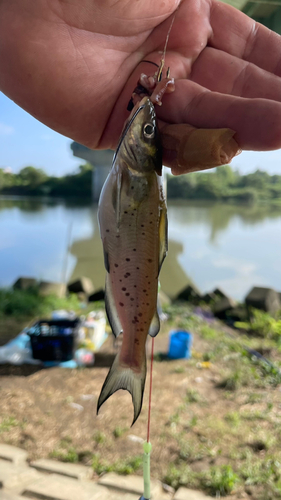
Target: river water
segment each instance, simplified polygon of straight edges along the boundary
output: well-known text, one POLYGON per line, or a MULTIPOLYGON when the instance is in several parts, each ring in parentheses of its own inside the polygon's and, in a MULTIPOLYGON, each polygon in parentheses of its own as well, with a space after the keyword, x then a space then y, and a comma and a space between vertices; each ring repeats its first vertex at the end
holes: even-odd
MULTIPOLYGON (((268 206, 235 206, 226 204, 197 202, 170 202, 168 207, 169 229, 169 252, 161 272, 161 287, 168 295, 174 296, 191 281, 204 293, 218 286, 235 299, 242 300, 253 285, 268 286, 281 291, 281 209, 268 206)), ((44 280, 55 281, 72 280, 80 276, 90 276, 97 290, 104 284, 104 273, 102 249, 97 224, 97 206, 44 199, 33 199, 10 197, 0 197, 0 287, 9 286, 20 276, 29 276, 44 280)))

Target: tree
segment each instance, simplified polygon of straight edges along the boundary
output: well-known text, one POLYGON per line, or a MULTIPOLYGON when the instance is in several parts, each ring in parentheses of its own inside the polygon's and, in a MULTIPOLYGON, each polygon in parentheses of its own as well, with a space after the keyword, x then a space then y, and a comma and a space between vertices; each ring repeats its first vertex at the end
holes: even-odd
POLYGON ((42 169, 33 167, 34 166, 28 166, 22 169, 21 169, 18 175, 23 184, 32 186, 33 187, 37 186, 42 183, 47 179, 47 175, 42 169))

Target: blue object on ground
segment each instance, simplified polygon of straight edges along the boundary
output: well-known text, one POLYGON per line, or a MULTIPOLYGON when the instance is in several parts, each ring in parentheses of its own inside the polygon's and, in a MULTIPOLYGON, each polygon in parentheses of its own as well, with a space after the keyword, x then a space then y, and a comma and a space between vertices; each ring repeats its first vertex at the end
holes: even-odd
POLYGON ((168 357, 172 359, 180 359, 184 358, 188 359, 191 357, 191 353, 192 341, 193 337, 191 333, 184 330, 179 331, 171 331, 169 335, 170 336, 170 340, 168 353, 168 357))

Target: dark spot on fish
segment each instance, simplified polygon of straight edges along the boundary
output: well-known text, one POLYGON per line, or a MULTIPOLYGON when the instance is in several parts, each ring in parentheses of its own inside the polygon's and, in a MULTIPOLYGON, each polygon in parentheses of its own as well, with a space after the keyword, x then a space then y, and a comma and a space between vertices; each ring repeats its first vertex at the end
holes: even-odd
MULTIPOLYGON (((137 339, 135 339, 134 342, 136 345, 139 345, 139 340, 137 339)), ((138 329, 137 331, 139 331, 138 329)))
POLYGON ((136 285, 134 285, 134 288, 136 288, 136 285))
POLYGON ((143 323, 147 324, 147 321, 146 321, 143 323))
POLYGON ((134 301, 134 298, 130 298, 131 301, 134 301))
POLYGON ((152 259, 148 259, 148 262, 151 263, 152 263, 152 259))
POLYGON ((108 233, 111 231, 108 229, 105 231, 108 233))
POLYGON ((130 273, 128 272, 123 276, 126 278, 130 276, 130 273))
POLYGON ((153 212, 150 212, 150 215, 153 215, 153 212))
POLYGON ((120 302, 119 303, 119 304, 122 308, 124 305, 124 303, 120 302))
POLYGON ((124 210, 124 214, 127 214, 129 212, 125 211, 124 210))
POLYGON ((124 295, 129 296, 131 294, 128 292, 124 295))
POLYGON ((116 235, 116 238, 120 238, 120 235, 116 235))
POLYGON ((145 278, 148 278, 150 276, 145 276, 145 278))
POLYGON ((150 295, 146 294, 147 297, 150 295))
POLYGON ((145 330, 142 328, 139 330, 142 332, 145 330))
POLYGON ((144 227, 143 223, 142 225, 141 223, 141 227, 144 227))
POLYGON ((135 252, 136 250, 134 247, 133 251, 135 252))
POLYGON ((134 213, 133 213, 130 215, 134 216, 134 213))
POLYGON ((144 294, 146 292, 148 291, 145 289, 143 289, 144 294))
POLYGON ((143 235, 145 235, 144 231, 142 234, 143 235))
POLYGON ((131 227, 131 224, 129 224, 129 227, 131 227))
POLYGON ((135 211, 138 209, 134 208, 134 212, 135 211))
POLYGON ((126 291, 126 287, 122 287, 122 291, 126 291))
POLYGON ((131 186, 132 191, 134 188, 134 186, 131 186))
POLYGON ((129 263, 130 259, 131 258, 126 258, 126 262, 127 260, 129 263))
POLYGON ((149 303, 146 303, 147 306, 149 306, 149 303))
POLYGON ((152 224, 152 221, 151 221, 148 223, 152 224))
POLYGON ((119 282, 122 282, 122 279, 120 279, 119 282))
POLYGON ((136 267, 137 270, 139 270, 139 267, 136 267))
POLYGON ((118 264, 115 263, 115 266, 116 268, 119 267, 118 264))
POLYGON ((138 316, 141 317, 142 315, 142 313, 139 313, 138 316))

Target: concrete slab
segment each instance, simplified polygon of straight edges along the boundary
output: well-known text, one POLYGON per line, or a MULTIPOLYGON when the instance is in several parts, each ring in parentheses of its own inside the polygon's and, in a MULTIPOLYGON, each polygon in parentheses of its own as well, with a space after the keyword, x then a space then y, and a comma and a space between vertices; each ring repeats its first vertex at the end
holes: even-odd
POLYGON ((29 465, 39 471, 50 473, 54 473, 80 480, 83 479, 90 479, 93 474, 93 469, 90 467, 88 467, 78 464, 65 463, 47 459, 40 459, 33 462, 29 465))
POLYGON ((207 496, 203 493, 199 491, 181 487, 177 491, 175 495, 173 500, 212 500, 212 497, 207 496))
MULTIPOLYGON (((118 490, 123 493, 129 493, 141 496, 143 493, 143 478, 140 476, 132 475, 126 476, 122 476, 115 473, 108 473, 103 476, 97 483, 111 489, 115 489, 118 494, 118 490)), ((160 497, 162 492, 162 487, 160 482, 152 479, 151 484, 151 498, 160 497)))
POLYGON ((22 492, 22 496, 43 500, 68 500, 72 499, 87 500, 106 500, 109 496, 108 490, 90 481, 78 481, 74 479, 68 478, 55 474, 50 474, 39 480, 29 484, 22 492))
POLYGON ((0 500, 23 500, 23 497, 16 495, 12 493, 7 492, 0 490, 0 500))
POLYGON ((24 486, 30 482, 34 482, 41 475, 36 471, 26 466, 16 466, 9 462, 5 460, 0 460, 0 488, 4 488, 9 490, 13 490, 14 493, 19 493, 24 486))
POLYGON ((4 444, 0 444, 0 459, 6 460, 13 463, 15 465, 23 465, 27 462, 26 461, 28 454, 25 450, 16 447, 11 445, 4 444))

